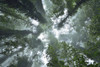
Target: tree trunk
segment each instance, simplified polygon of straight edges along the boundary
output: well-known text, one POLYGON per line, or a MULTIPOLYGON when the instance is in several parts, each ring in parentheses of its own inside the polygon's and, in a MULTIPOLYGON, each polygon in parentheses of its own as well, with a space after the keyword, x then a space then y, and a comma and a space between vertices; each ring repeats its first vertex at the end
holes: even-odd
POLYGON ((27 35, 31 33, 34 34, 33 32, 26 30, 0 30, 0 39, 14 35, 16 35, 21 36, 19 35, 23 36, 27 35))

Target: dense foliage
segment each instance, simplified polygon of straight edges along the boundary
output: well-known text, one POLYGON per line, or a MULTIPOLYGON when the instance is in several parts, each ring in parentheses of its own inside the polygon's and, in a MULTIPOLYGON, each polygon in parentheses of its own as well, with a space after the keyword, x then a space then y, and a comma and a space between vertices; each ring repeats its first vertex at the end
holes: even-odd
POLYGON ((72 46, 67 44, 64 42, 56 44, 59 46, 55 47, 51 46, 52 45, 49 46, 47 52, 49 58, 50 55, 50 61, 49 59, 48 67, 99 67, 100 65, 100 64, 99 64, 95 62, 92 63, 94 64, 88 64, 90 63, 86 60, 90 59, 85 55, 83 54, 84 53, 76 49, 72 46))
POLYGON ((98 0, 0 0, 0 67, 100 67, 100 19, 100 1, 98 0), (41 59, 44 55, 48 62, 44 62, 43 59, 41 59), (46 54, 43 54, 45 50, 46 54))

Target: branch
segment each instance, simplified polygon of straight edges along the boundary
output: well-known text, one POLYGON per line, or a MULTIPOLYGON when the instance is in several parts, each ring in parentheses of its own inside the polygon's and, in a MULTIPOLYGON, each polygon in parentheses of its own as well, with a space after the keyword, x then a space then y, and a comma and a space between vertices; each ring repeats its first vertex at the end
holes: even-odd
POLYGON ((76 5, 74 9, 73 8, 72 12, 69 12, 67 16, 58 24, 58 28, 61 28, 66 21, 68 17, 73 15, 76 10, 84 3, 90 0, 81 0, 77 3, 76 4, 76 5))

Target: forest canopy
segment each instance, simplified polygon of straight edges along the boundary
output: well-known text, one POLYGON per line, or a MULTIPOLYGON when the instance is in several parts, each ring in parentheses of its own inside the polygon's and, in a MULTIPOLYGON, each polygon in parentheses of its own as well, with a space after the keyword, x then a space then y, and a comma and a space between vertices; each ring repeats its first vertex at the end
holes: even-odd
POLYGON ((100 67, 100 19, 100 0, 0 0, 0 67, 100 67))

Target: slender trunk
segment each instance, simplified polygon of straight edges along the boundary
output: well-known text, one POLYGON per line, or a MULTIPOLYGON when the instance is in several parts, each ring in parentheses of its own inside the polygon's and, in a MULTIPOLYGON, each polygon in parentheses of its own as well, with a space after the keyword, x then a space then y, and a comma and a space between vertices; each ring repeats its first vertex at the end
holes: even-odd
POLYGON ((14 35, 18 35, 18 36, 22 35, 23 36, 27 35, 31 33, 33 34, 33 32, 26 30, 0 30, 0 39, 5 38, 3 37, 8 37, 14 35))

